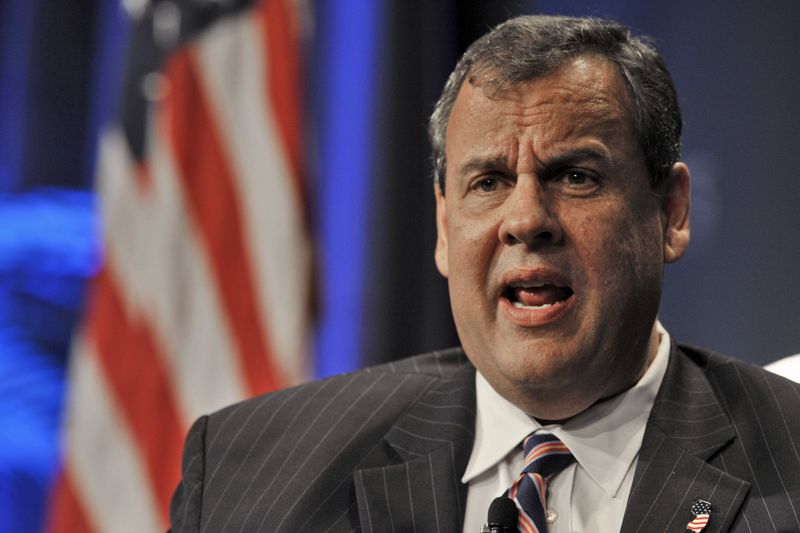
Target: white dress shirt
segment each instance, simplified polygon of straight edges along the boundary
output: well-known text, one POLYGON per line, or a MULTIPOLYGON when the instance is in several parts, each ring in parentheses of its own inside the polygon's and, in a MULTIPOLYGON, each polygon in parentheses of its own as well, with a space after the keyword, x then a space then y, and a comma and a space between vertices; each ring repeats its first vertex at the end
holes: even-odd
POLYGON ((480 373, 476 372, 477 411, 474 446, 462 482, 469 484, 463 533, 478 533, 486 521, 488 507, 494 498, 504 493, 523 469, 522 441, 530 432, 550 431, 565 443, 576 459, 575 463, 550 480, 547 492, 547 510, 550 533, 568 533, 611 532, 620 530, 647 420, 666 370, 670 348, 669 336, 658 321, 659 346, 656 357, 637 384, 620 395, 595 405, 563 424, 543 426, 498 394, 480 373))

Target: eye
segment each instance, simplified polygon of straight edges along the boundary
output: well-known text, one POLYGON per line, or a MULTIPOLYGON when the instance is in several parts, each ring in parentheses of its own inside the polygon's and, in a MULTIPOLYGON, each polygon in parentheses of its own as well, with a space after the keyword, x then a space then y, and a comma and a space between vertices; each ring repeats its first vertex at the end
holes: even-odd
POLYGON ((492 192, 498 189, 499 182, 498 178, 490 176, 486 176, 488 177, 483 177, 478 180, 472 185, 472 189, 482 192, 492 192))
POLYGON ((578 185, 576 186, 584 185, 590 179, 584 172, 574 170, 570 170, 563 176, 563 180, 570 185, 578 185))
POLYGON ((477 185, 479 189, 485 192, 490 192, 496 190, 498 185, 498 182, 496 178, 485 178, 480 180, 477 185))
POLYGON ((588 170, 577 168, 569 168, 555 173, 552 180, 554 184, 565 192, 576 193, 588 193, 597 189, 601 182, 600 177, 595 173, 588 170))

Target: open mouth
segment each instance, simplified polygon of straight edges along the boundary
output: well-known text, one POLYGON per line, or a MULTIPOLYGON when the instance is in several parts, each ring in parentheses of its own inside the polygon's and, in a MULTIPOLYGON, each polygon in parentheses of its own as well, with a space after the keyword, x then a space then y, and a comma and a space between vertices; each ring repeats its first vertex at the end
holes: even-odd
POLYGON ((504 297, 508 299, 513 306, 520 309, 545 309, 566 301, 574 294, 572 289, 568 286, 563 286, 550 282, 529 282, 509 285, 504 292, 504 297))

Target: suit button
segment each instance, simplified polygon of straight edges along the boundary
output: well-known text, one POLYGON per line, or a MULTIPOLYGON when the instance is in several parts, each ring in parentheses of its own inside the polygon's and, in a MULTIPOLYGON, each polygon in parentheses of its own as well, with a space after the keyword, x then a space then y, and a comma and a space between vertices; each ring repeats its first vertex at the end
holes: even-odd
POLYGON ((554 523, 558 516, 556 512, 551 509, 547 509, 546 512, 545 516, 546 522, 551 524, 554 523))

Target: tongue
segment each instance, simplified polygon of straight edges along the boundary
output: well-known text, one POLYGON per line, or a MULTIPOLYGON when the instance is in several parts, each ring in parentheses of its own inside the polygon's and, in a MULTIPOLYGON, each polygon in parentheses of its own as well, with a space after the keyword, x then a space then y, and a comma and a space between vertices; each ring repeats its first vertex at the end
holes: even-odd
POLYGON ((519 302, 526 306, 541 306, 547 304, 553 304, 559 301, 562 301, 568 298, 570 294, 570 290, 565 287, 558 287, 551 285, 533 288, 518 288, 514 289, 514 295, 519 302))

